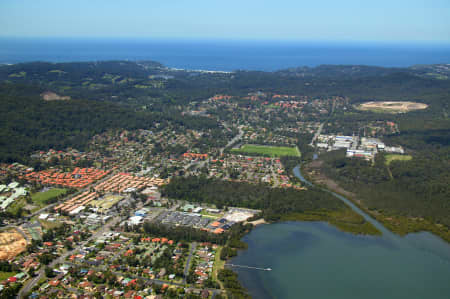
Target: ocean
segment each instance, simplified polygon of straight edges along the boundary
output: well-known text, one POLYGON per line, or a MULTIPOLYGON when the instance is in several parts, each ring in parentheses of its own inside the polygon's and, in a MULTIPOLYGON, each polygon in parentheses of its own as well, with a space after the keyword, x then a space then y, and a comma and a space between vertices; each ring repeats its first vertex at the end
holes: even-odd
POLYGON ((357 65, 366 65, 390 67, 405 67, 418 64, 450 63, 450 44, 417 44, 412 43, 402 44, 398 43, 342 42, 245 41, 231 40, 177 40, 155 39, 113 39, 23 38, 0 38, 0 63, 17 63, 35 61, 62 62, 117 60, 154 60, 172 68, 231 71, 236 70, 250 70, 273 71, 291 67, 308 66, 312 67, 324 64, 357 65))

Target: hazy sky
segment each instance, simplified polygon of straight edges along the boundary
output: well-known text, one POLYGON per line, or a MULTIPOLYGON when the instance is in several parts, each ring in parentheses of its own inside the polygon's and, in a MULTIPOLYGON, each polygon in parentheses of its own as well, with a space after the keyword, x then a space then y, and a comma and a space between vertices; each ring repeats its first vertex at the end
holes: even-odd
POLYGON ((269 39, 322 40, 419 41, 433 41, 450 42, 450 0, 257 0, 158 0, 0 0, 0 36, 37 37, 144 37, 170 38, 269 39))

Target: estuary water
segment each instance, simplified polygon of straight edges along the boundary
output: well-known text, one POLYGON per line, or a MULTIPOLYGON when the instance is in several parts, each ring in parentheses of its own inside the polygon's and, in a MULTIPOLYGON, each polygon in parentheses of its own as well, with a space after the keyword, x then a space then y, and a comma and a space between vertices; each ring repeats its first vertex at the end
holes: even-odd
MULTIPOLYGON (((253 298, 308 298, 343 298, 347 299, 374 298, 412 299, 417 298, 450 298, 450 246, 440 238, 425 232, 410 234, 404 237, 397 236, 386 229, 380 224, 361 211, 358 211, 383 232, 383 236, 360 236, 342 232, 324 222, 288 222, 259 226, 242 239, 248 243, 248 250, 242 251, 231 262, 235 264, 266 268, 270 267, 273 271, 264 271, 241 268, 235 268, 244 287, 248 289, 253 298)), ((295 175, 302 176, 297 167, 295 175)))

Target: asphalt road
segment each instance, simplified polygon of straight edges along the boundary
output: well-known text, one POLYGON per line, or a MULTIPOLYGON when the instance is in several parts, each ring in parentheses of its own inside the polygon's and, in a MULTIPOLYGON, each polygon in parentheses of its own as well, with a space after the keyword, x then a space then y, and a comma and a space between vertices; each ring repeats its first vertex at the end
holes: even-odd
POLYGON ((220 153, 222 154, 225 148, 226 148, 230 146, 237 141, 242 138, 244 132, 243 131, 240 127, 239 129, 239 134, 234 137, 233 138, 233 139, 228 142, 226 146, 220 149, 220 153))
POLYGON ((321 133, 322 130, 325 123, 326 122, 320 124, 318 129, 314 136, 313 137, 312 141, 311 141, 310 145, 313 146, 314 141, 316 140, 321 133))
POLYGON ((192 242, 188 258, 187 259, 186 265, 183 274, 184 278, 183 279, 183 284, 186 284, 186 280, 189 270, 190 266, 190 262, 192 258, 192 256, 196 249, 197 245, 197 243, 196 242, 192 242))

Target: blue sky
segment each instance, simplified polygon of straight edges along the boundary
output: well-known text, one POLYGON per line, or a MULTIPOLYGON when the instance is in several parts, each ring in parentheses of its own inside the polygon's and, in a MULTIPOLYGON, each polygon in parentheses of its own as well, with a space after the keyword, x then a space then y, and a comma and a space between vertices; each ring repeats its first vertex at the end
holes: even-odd
POLYGON ((342 41, 409 41, 450 42, 450 0, 317 0, 313 1, 293 0, 229 0, 225 1, 209 0, 166 0, 160 1, 142 0, 0 0, 0 36, 7 37, 122 37, 207 39, 211 38, 224 39, 268 39, 342 41))

